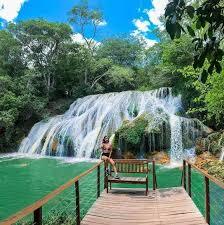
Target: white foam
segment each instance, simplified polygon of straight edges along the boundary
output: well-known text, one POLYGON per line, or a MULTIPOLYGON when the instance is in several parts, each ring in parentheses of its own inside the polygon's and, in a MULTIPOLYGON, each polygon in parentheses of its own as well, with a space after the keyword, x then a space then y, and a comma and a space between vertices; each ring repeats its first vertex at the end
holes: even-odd
MULTIPOLYGON (((129 91, 117 93, 111 93, 87 96, 77 100, 71 105, 69 110, 64 115, 52 117, 47 121, 42 121, 34 125, 29 134, 22 142, 19 149, 19 153, 27 154, 26 157, 37 158, 41 156, 54 155, 58 157, 69 156, 75 156, 72 158, 66 158, 67 162, 74 162, 87 161, 96 156, 96 151, 100 148, 100 144, 103 136, 107 135, 111 136, 122 124, 124 120, 132 120, 139 116, 143 113, 147 113, 153 116, 158 122, 165 121, 168 125, 170 122, 171 132, 171 162, 175 163, 183 159, 182 127, 183 123, 187 131, 187 135, 191 135, 190 132, 194 126, 191 120, 181 117, 175 115, 181 107, 181 96, 173 96, 171 88, 161 88, 157 90, 143 92, 137 91, 129 91)), ((155 142, 152 142, 150 148, 151 149, 155 148, 155 142)), ((198 135, 198 133, 193 135, 192 139, 198 135)))

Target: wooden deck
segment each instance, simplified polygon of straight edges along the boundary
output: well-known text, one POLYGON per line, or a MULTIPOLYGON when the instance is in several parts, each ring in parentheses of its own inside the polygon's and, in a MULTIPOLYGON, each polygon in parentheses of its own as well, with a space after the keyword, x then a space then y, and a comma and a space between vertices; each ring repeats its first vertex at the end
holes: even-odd
POLYGON ((147 225, 145 224, 154 225, 205 225, 207 224, 199 211, 184 189, 181 187, 179 188, 161 189, 154 191, 149 191, 148 196, 144 196, 144 189, 118 189, 110 190, 108 194, 104 192, 102 194, 94 204, 82 221, 81 225, 129 225, 127 224, 136 225, 147 225))

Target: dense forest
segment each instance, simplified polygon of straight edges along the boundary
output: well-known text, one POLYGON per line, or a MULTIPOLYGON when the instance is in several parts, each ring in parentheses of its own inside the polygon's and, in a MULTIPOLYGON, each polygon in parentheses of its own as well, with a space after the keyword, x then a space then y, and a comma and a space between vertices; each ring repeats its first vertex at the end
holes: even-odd
MULTIPOLYGON (((210 74, 202 83, 201 74, 205 74, 210 65, 209 60, 204 60, 200 68, 194 66, 196 48, 192 36, 203 33, 206 27, 200 27, 199 31, 195 31, 187 25, 191 20, 191 16, 182 18, 183 26, 186 26, 189 32, 184 33, 176 39, 172 40, 166 30, 158 30, 154 31, 160 41, 148 49, 144 40, 128 35, 107 38, 99 43, 94 40, 96 33, 100 32, 99 25, 103 20, 103 16, 101 12, 95 9, 90 9, 86 1, 72 8, 68 15, 68 24, 52 22, 41 19, 23 21, 16 23, 9 23, 6 28, 0 31, 0 152, 15 151, 18 145, 35 123, 40 120, 56 114, 64 113, 71 103, 78 98, 93 94, 131 90, 150 90, 162 87, 172 87, 176 95, 181 94, 183 99, 183 107, 188 116, 197 118, 215 130, 222 130, 224 126, 223 116, 224 112, 224 72, 219 71, 224 64, 223 60, 219 61, 220 67, 216 65, 216 69, 210 70, 210 74), (83 36, 83 44, 74 41, 75 33, 71 27, 83 36), (90 28, 93 32, 91 37, 87 37, 85 31, 90 28)), ((219 52, 224 43, 220 42, 219 52)))

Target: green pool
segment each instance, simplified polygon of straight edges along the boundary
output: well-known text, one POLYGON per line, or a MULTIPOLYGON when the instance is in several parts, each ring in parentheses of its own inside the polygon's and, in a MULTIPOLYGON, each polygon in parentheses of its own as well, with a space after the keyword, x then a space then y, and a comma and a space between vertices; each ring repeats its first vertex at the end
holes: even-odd
MULTIPOLYGON (((77 175, 93 166, 95 162, 68 162, 60 159, 50 158, 40 158, 36 159, 26 158, 17 158, 5 157, 0 159, 0 220, 4 219, 36 201, 77 175)), ((182 171, 178 168, 171 168, 157 165, 156 168, 158 187, 161 188, 176 187, 181 185, 181 175, 182 171)), ((211 183, 210 193, 211 191, 211 212, 212 224, 219 225, 223 225, 224 223, 223 209, 224 201, 224 191, 215 185, 211 183)), ((82 201, 81 206, 87 210, 95 200, 96 189, 96 171, 90 176, 80 182, 81 190, 81 197, 82 201)), ((192 177, 192 196, 195 203, 202 213, 204 213, 204 194, 203 177, 193 170, 192 177)), ((68 212, 74 210, 73 202, 70 201, 74 198, 74 187, 72 187, 63 194, 63 202, 68 202, 72 205, 68 207, 68 212)), ((51 209, 54 204, 54 202, 44 209, 47 210, 51 209)), ((150 175, 149 186, 152 186, 150 175)), ((61 203, 61 207, 65 208, 65 204, 61 203)), ((57 202, 62 202, 62 201, 59 197, 57 202)), ((82 211, 83 215, 86 212, 82 211)), ((103 184, 101 186, 102 189, 103 184)))
POLYGON ((20 210, 44 196, 56 188, 77 175, 91 167, 94 163, 66 163, 61 160, 46 158, 35 159, 21 158, 16 159, 8 158, 2 158, 0 161, 0 220, 1 220, 20 210))

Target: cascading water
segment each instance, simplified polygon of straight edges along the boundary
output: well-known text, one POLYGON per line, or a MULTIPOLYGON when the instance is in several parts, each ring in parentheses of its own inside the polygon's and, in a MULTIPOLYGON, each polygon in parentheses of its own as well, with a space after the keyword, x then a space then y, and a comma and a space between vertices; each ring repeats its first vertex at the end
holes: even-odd
MULTIPOLYGON (((71 105, 69 110, 65 114, 51 118, 47 121, 42 121, 34 125, 29 134, 22 142, 18 151, 22 153, 62 156, 69 156, 88 159, 95 156, 97 150, 104 135, 112 135, 122 124, 124 120, 132 120, 144 113, 153 115, 156 121, 163 121, 165 127, 170 126, 171 136, 171 160, 176 161, 181 160, 183 152, 183 138, 192 136, 192 139, 199 135, 203 132, 204 127, 198 122, 174 115, 181 109, 181 96, 173 96, 171 88, 161 88, 157 90, 143 92, 137 91, 129 91, 118 93, 111 93, 88 96, 78 99, 71 105), (197 135, 192 135, 192 129, 196 131, 197 135)), ((149 143, 150 150, 155 150, 155 135, 152 133, 149 143)), ((162 135, 161 139, 165 141, 165 136, 170 136, 162 129, 162 135)))
POLYGON ((220 159, 218 160, 223 161, 224 159, 224 147, 221 148, 221 152, 220 159))
POLYGON ((179 117, 175 115, 170 115, 170 119, 171 135, 171 150, 170 155, 171 163, 176 163, 180 162, 183 158, 183 145, 182 134, 181 117, 179 117))

